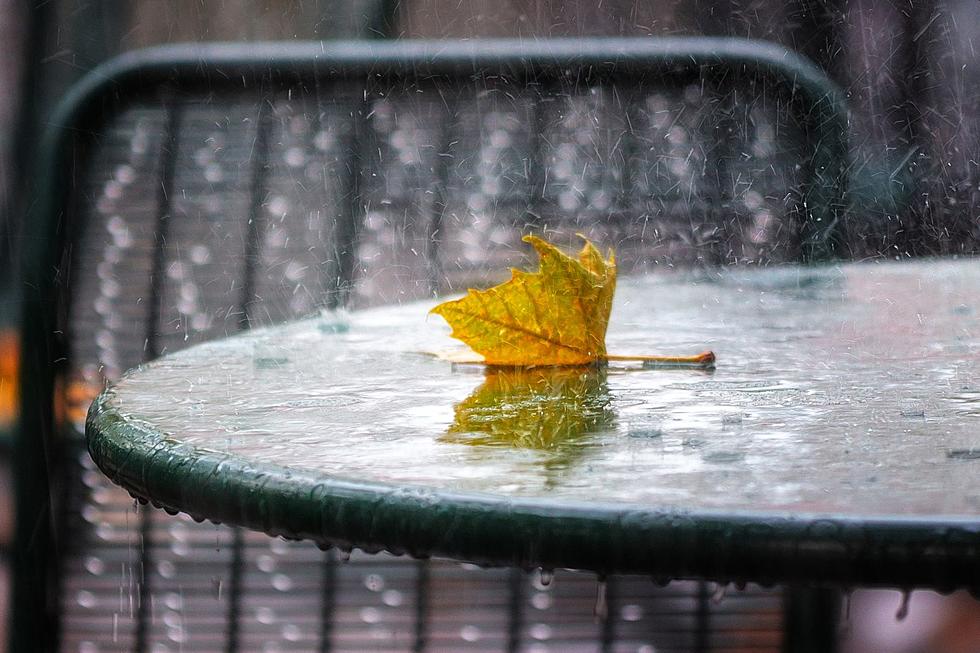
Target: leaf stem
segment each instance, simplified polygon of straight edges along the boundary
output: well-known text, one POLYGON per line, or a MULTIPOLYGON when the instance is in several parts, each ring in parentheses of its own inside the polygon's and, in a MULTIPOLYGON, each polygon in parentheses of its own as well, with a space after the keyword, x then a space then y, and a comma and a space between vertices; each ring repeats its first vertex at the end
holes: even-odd
POLYGON ((628 362, 635 361, 669 366, 676 365, 687 365, 703 367, 710 367, 714 365, 716 359, 715 354, 711 351, 707 351, 694 356, 653 356, 631 355, 618 355, 606 354, 605 359, 609 361, 623 361, 628 362))

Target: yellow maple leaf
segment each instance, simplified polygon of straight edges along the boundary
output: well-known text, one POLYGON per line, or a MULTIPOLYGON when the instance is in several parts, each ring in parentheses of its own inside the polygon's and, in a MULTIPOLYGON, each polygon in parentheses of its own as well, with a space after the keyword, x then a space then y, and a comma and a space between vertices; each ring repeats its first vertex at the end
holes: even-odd
POLYGON ((484 357, 486 364, 518 366, 545 365, 584 365, 605 358, 605 336, 616 280, 616 270, 613 255, 606 261, 588 240, 576 260, 568 256, 552 245, 532 235, 523 239, 534 247, 540 258, 540 272, 532 273, 514 269, 510 281, 486 290, 470 290, 464 298, 439 304, 431 311, 444 317, 453 329, 452 336, 463 341, 484 357))
POLYGON ((524 240, 534 247, 540 259, 540 271, 529 272, 513 269, 511 280, 486 290, 471 290, 462 298, 440 304, 430 311, 440 315, 452 326, 452 336, 468 344, 479 357, 449 357, 453 360, 500 366, 579 366, 614 360, 640 360, 654 363, 708 365, 713 364, 714 356, 710 351, 695 357, 613 356, 606 353, 605 339, 616 282, 615 256, 611 249, 606 260, 591 242, 582 237, 585 243, 577 258, 567 255, 551 244, 535 236, 525 236, 524 240))

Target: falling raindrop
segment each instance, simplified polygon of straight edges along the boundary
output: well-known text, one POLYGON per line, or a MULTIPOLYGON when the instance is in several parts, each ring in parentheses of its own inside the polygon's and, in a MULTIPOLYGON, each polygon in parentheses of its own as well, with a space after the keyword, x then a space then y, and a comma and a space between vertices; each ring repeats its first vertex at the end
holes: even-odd
POLYGON ((712 602, 716 604, 720 604, 725 597, 728 589, 728 583, 718 583, 711 597, 712 602))
POLYGON ((386 606, 393 607, 398 607, 404 603, 404 596, 399 590, 385 590, 382 594, 382 601, 386 606))
POLYGON ((531 598, 531 605, 538 610, 545 610, 551 607, 553 600, 551 595, 546 592, 536 592, 531 598))
POLYGON ((480 640, 483 634, 477 626, 469 625, 464 625, 460 630, 460 638, 467 642, 476 642, 480 640))
POLYGON ((840 635, 845 635, 850 631, 851 623, 852 590, 845 590, 842 594, 842 601, 841 618, 838 629, 840 635))

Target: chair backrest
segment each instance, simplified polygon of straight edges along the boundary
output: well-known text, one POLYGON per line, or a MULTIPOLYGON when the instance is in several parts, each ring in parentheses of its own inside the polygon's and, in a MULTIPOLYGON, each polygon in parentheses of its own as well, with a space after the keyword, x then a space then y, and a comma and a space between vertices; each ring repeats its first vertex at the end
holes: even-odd
POLYGON ((634 579, 609 579, 605 600, 615 611, 598 626, 587 618, 557 633, 561 620, 594 604, 593 579, 561 581, 570 592, 560 595, 518 572, 492 572, 360 556, 348 567, 313 548, 139 509, 90 465, 81 435, 87 398, 126 369, 189 344, 331 307, 397 302, 489 282, 520 259, 520 235, 545 230, 559 240, 580 232, 617 249, 621 268, 631 271, 705 264, 781 262, 832 256, 843 229, 846 114, 840 93, 812 66, 773 46, 726 39, 602 40, 596 41, 282 44, 169 47, 131 54, 95 70, 66 100, 44 145, 43 190, 27 243, 24 408, 19 463, 14 642, 24 650, 59 636, 62 650, 339 650, 377 645, 383 650, 453 650, 464 646, 514 650, 531 643, 611 649, 613 641, 704 650, 710 639, 745 643, 750 630, 732 626, 730 615, 744 609, 763 646, 778 646, 777 595, 765 592, 713 605, 704 583, 675 584, 663 590, 634 579), (661 626, 637 629, 638 615, 662 612, 661 626), (547 607, 563 600, 569 611, 546 618, 547 607), (492 613, 467 610, 497 603, 492 613))

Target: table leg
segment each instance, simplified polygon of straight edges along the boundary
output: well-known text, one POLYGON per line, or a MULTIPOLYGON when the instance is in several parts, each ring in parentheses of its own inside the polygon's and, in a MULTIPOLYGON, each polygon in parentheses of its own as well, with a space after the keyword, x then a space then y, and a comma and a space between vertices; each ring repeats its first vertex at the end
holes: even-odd
POLYGON ((838 625, 841 606, 841 595, 838 590, 800 586, 790 586, 785 589, 784 598, 784 628, 783 651, 787 653, 834 653, 838 648, 838 625))

